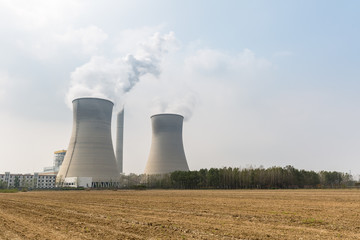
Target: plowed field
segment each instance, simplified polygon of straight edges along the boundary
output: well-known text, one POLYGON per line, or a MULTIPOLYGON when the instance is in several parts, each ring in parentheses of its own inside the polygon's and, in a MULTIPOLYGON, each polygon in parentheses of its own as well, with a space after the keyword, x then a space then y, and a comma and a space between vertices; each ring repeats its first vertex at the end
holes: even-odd
POLYGON ((0 239, 360 239, 360 190, 189 190, 97 191, 45 191, 17 193, 0 193, 0 239))

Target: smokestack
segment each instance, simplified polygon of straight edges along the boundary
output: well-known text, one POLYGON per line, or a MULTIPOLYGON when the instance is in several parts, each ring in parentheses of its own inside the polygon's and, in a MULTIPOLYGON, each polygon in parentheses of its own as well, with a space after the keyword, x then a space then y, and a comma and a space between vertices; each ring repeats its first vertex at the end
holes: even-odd
POLYGON ((168 173, 179 170, 180 171, 189 171, 189 169, 185 155, 183 144, 182 136, 183 116, 176 114, 159 114, 151 116, 152 126, 152 140, 150 152, 145 170, 145 174, 163 174, 168 173))
POLYGON ((73 127, 72 134, 67 152, 58 173, 57 178, 58 183, 64 182, 64 179, 70 177, 92 177, 93 186, 110 186, 119 180, 119 176, 111 136, 111 120, 113 105, 112 101, 98 98, 78 98, 73 101, 73 127))
POLYGON ((123 139, 124 121, 124 109, 122 109, 117 115, 117 119, 116 144, 116 157, 118 169, 119 173, 123 173, 123 139))

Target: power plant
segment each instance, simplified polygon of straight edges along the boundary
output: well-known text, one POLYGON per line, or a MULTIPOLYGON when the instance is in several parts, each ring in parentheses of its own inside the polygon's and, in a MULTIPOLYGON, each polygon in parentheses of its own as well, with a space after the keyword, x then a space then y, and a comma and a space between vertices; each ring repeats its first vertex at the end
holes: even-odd
POLYGON ((108 100, 97 98, 78 98, 73 101, 73 125, 72 134, 65 158, 61 166, 57 175, 57 181, 59 184, 66 182, 66 178, 92 178, 92 187, 106 187, 116 184, 119 180, 119 173, 111 137, 111 120, 113 107, 113 103, 108 100))
MULTIPOLYGON (((73 101, 73 126, 69 146, 56 178, 57 186, 77 186, 83 184, 89 187, 104 187, 117 186, 120 182, 120 174, 123 173, 123 143, 124 121, 124 109, 117 114, 116 141, 116 157, 114 150, 111 135, 111 122, 113 106, 114 104, 109 100, 98 98, 78 98, 73 101)), ((185 155, 182 136, 183 116, 176 114, 158 114, 151 117, 152 127, 152 140, 150 153, 144 173, 147 175, 164 174, 179 170, 182 171, 189 171, 189 169, 185 155)))
MULTIPOLYGON (((73 106, 73 121, 72 132, 68 149, 54 152, 54 165, 51 167, 46 167, 42 173, 26 174, 11 174, 7 172, 5 174, 0 175, 0 181, 4 181, 8 187, 14 186, 15 178, 21 179, 21 187, 42 188, 67 187, 118 187, 124 184, 123 166, 123 149, 124 117, 124 108, 117 114, 116 141, 116 153, 114 151, 111 134, 111 125, 113 106, 113 102, 105 99, 88 97, 74 99, 72 102, 73 106)), ((158 114, 151 116, 152 132, 151 148, 144 173, 146 177, 152 175, 155 177, 176 171, 189 171, 184 149, 182 136, 183 122, 183 116, 176 114, 158 114)))
POLYGON ((169 173, 175 171, 189 171, 189 169, 186 158, 183 145, 182 133, 183 121, 183 116, 176 114, 158 114, 151 117, 152 127, 152 139, 150 152, 149 156, 144 173, 149 175, 156 174, 162 174, 169 173))

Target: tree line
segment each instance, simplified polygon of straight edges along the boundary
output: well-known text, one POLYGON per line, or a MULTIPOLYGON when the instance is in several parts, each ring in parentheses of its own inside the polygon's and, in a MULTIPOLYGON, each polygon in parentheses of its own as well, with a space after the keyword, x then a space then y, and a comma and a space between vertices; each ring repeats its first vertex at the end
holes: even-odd
POLYGON ((317 172, 297 169, 292 166, 285 167, 255 168, 233 168, 229 167, 219 168, 201 169, 197 171, 176 171, 169 174, 157 175, 147 175, 145 182, 147 188, 164 188, 187 189, 280 189, 303 188, 338 188, 355 186, 355 182, 351 174, 332 171, 323 171, 317 172))
MULTIPOLYGON (((176 171, 168 174, 154 175, 139 175, 135 174, 121 175, 119 188, 148 188, 171 189, 269 189, 314 188, 338 188, 351 187, 355 186, 360 187, 360 182, 354 181, 351 174, 334 171, 323 171, 317 172, 297 169, 292 166, 285 167, 255 168, 234 168, 228 167, 218 168, 202 169, 194 171, 176 171)), ((26 186, 20 183, 20 179, 15 177, 13 189, 26 186)), ((8 183, 0 180, 0 189, 8 188, 8 183)))

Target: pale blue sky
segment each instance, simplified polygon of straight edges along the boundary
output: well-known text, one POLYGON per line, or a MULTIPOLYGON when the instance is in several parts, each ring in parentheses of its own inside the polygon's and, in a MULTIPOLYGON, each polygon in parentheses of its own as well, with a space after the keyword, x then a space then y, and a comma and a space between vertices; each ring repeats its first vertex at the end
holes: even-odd
MULTIPOLYGON (((170 1, 33 1, 10 1, 0 0, 0 28, 2 35, 0 42, 0 144, 2 155, 0 159, 0 171, 23 172, 41 171, 42 167, 52 165, 52 152, 67 147, 71 131, 72 112, 65 103, 65 96, 69 88, 72 71, 90 61, 92 56, 102 56, 109 59, 122 58, 127 53, 135 53, 139 42, 144 42, 155 33, 166 34, 173 31, 177 42, 175 49, 164 55, 160 67, 162 71, 159 77, 144 76, 128 95, 126 101, 125 151, 124 168, 126 172, 141 173, 144 169, 150 145, 150 115, 154 113, 153 106, 154 99, 165 98, 164 91, 181 95, 190 92, 195 95, 192 117, 184 125, 185 149, 191 169, 228 166, 281 166, 290 165, 311 170, 333 170, 360 173, 360 124, 360 90, 360 32, 359 1, 170 1)), ((171 101, 181 101, 175 97, 171 101)))

